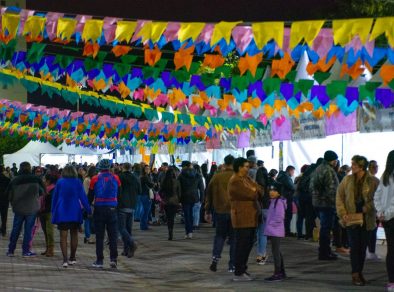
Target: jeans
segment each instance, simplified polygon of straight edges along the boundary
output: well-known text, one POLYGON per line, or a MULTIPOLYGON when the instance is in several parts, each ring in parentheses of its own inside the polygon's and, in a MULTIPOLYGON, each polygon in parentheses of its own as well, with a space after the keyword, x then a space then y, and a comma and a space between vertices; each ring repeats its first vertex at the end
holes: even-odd
POLYGON ((293 215, 293 204, 292 206, 293 201, 293 197, 290 197, 286 199, 287 203, 287 207, 285 213, 285 222, 284 220, 285 227, 285 231, 286 235, 290 234, 291 232, 290 225, 291 227, 291 222, 293 215))
POLYGON ((229 238, 230 249, 229 252, 230 257, 229 262, 229 268, 233 268, 234 264, 235 252, 235 246, 234 231, 232 227, 231 220, 231 214, 224 214, 216 213, 216 233, 214 239, 212 257, 215 261, 222 257, 221 256, 222 251, 227 238, 229 238))
POLYGON ((319 215, 320 221, 320 226, 319 247, 319 256, 324 257, 329 256, 331 253, 330 242, 331 242, 330 238, 330 234, 333 227, 333 222, 334 218, 335 210, 334 208, 324 207, 326 208, 317 208, 317 211, 319 215))
POLYGON ((247 271, 247 264, 250 252, 253 246, 256 232, 256 228, 234 228, 235 238, 235 261, 234 259, 235 267, 235 276, 239 276, 243 274, 247 271))
POLYGON ((201 204, 202 203, 198 202, 193 205, 193 226, 197 227, 199 226, 200 218, 200 214, 201 204))
POLYGON ((186 204, 182 204, 183 211, 184 213, 185 229, 185 233, 188 234, 193 233, 193 208, 194 204, 192 203, 184 203, 186 204))
POLYGON ((32 238, 32 230, 35 223, 36 215, 20 215, 16 213, 15 212, 14 217, 13 226, 10 237, 10 241, 9 245, 8 250, 10 253, 14 253, 16 246, 22 228, 23 222, 24 224, 24 235, 23 239, 22 248, 23 253, 25 253, 29 252, 29 245, 32 238))
POLYGON ((368 232, 368 240, 367 245, 369 253, 375 253, 376 249, 377 233, 378 228, 376 226, 376 228, 368 232))
POLYGON ((96 232, 96 249, 97 263, 103 263, 104 255, 103 256, 104 241, 105 229, 107 232, 109 241, 110 255, 110 261, 116 261, 118 256, 117 247, 117 212, 115 207, 95 206, 94 211, 94 221, 96 232))
POLYGON ((384 228, 386 237, 387 244, 387 248, 386 265, 389 281, 390 283, 394 283, 394 218, 390 220, 383 223, 384 228))
POLYGON ((85 238, 90 238, 91 234, 91 222, 90 218, 86 218, 85 220, 84 218, 84 230, 85 238))
POLYGON ((266 226, 267 215, 268 209, 263 209, 262 212, 262 221, 257 228, 257 255, 260 256, 264 256, 266 255, 267 241, 267 236, 264 235, 265 226, 266 226))
POLYGON ((140 229, 143 230, 147 230, 148 228, 148 219, 149 215, 151 212, 151 205, 152 203, 149 197, 150 196, 144 195, 140 197, 141 206, 140 221, 140 229))
POLYGON ((284 266, 283 257, 280 251, 280 242, 281 238, 279 237, 270 237, 272 248, 272 252, 274 260, 274 274, 283 273, 285 273, 284 266))
POLYGON ((140 217, 141 217, 142 210, 141 195, 138 195, 137 198, 136 206, 134 214, 134 220, 136 221, 140 221, 140 217))
POLYGON ((51 218, 52 214, 49 212, 50 213, 46 213, 42 214, 39 216, 42 229, 44 233, 45 237, 46 246, 49 247, 53 247, 54 245, 54 226, 51 222, 51 218))
POLYGON ((361 273, 363 269, 365 260, 366 252, 368 237, 368 232, 364 226, 359 226, 355 227, 347 227, 349 241, 350 245, 350 257, 351 261, 352 273, 361 273))
POLYGON ((7 235, 6 234, 7 221, 8 213, 9 204, 8 200, 5 202, 0 202, 0 210, 1 222, 1 226, 0 231, 3 236, 7 235))
POLYGON ((134 240, 132 236, 132 231, 131 233, 132 228, 133 216, 133 212, 127 212, 119 211, 118 209, 118 221, 119 231, 122 237, 122 238, 124 245, 124 252, 126 253, 134 244, 134 240))

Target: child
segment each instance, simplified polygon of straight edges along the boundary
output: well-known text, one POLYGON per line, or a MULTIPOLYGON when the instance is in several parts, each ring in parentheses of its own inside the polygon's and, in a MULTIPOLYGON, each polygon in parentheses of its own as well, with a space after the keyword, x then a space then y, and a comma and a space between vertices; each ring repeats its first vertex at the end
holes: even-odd
POLYGON ((286 200, 281 197, 280 193, 281 185, 275 182, 269 186, 270 205, 268 210, 267 219, 265 230, 264 234, 270 238, 272 246, 272 251, 274 260, 274 264, 275 268, 274 273, 271 277, 266 278, 265 281, 270 282, 283 281, 286 277, 283 261, 283 257, 280 251, 280 238, 285 237, 284 223, 286 206, 286 200))

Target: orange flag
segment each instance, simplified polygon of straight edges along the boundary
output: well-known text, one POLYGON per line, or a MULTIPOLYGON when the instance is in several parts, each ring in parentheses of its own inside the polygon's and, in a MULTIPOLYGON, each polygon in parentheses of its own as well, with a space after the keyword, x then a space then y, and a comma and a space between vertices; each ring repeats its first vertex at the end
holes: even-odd
POLYGON ((358 78, 364 71, 364 67, 362 67, 362 62, 359 58, 356 63, 352 66, 351 65, 350 69, 346 63, 343 64, 341 70, 340 75, 341 79, 345 74, 348 74, 354 80, 358 78))
POLYGON ((295 63, 291 58, 289 54, 287 53, 285 53, 285 55, 282 59, 278 60, 273 60, 272 62, 272 66, 271 77, 274 77, 272 76, 277 75, 280 79, 284 79, 286 75, 290 72, 295 63))
POLYGON ((239 71, 240 69, 241 76, 248 70, 250 71, 253 76, 255 76, 257 68, 258 65, 262 62, 263 58, 263 54, 262 52, 253 56, 249 56, 248 52, 245 57, 241 57, 239 61, 238 65, 239 71))
POLYGON ((179 49, 179 51, 175 53, 174 58, 175 70, 177 70, 183 67, 184 66, 189 70, 192 63, 193 58, 193 54, 195 46, 194 45, 186 49, 183 48, 183 47, 179 49))
POLYGON ((154 66, 161 58, 162 53, 158 47, 156 45, 155 48, 152 50, 147 47, 145 48, 144 55, 145 59, 145 63, 149 64, 150 66, 154 66))
POLYGON ((130 90, 125 84, 126 83, 122 82, 118 85, 118 91, 123 99, 130 95, 131 91, 130 90))
POLYGON ((107 86, 106 82, 102 79, 98 79, 100 80, 93 80, 93 90, 95 91, 99 91, 103 89, 107 86))
POLYGON ((113 47, 112 51, 116 57, 119 57, 127 54, 132 48, 128 46, 122 45, 118 45, 113 47))
POLYGON ((225 58, 221 55, 214 54, 216 55, 209 54, 205 54, 203 65, 208 67, 212 69, 214 69, 223 65, 225 61, 225 58))
POLYGON ((386 85, 391 82, 394 78, 394 65, 385 64, 381 66, 380 75, 381 76, 384 82, 384 85, 386 85))
POLYGON ((327 72, 335 62, 336 60, 336 55, 327 62, 326 61, 326 55, 325 57, 321 59, 315 64, 314 64, 311 62, 309 62, 306 69, 309 75, 313 75, 314 73, 318 71, 323 72, 327 72))
POLYGON ((83 56, 93 56, 94 59, 97 55, 100 47, 98 43, 94 43, 86 42, 84 47, 83 56))

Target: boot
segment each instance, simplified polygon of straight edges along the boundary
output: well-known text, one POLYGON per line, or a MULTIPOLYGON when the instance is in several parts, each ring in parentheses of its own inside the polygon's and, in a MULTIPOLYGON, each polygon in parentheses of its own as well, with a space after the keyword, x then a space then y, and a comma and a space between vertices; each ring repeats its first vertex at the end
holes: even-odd
POLYGON ((46 257, 53 257, 54 255, 54 246, 50 246, 47 248, 46 257))
POLYGON ((168 240, 172 240, 173 238, 173 230, 174 229, 170 228, 168 230, 168 240))
POLYGON ((361 280, 360 275, 359 273, 358 273, 352 273, 352 284, 356 286, 363 286, 366 284, 361 280))
POLYGON ((362 273, 362 272, 359 273, 360 279, 363 283, 363 285, 367 284, 368 283, 366 279, 364 277, 362 273))

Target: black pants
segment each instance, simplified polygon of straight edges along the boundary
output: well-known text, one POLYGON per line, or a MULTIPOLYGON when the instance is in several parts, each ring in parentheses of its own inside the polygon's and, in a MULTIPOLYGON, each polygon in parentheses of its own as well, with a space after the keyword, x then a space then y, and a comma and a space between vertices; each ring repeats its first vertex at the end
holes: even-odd
POLYGON ((172 205, 168 204, 164 206, 165 213, 167 218, 167 222, 168 230, 173 230, 174 224, 174 219, 178 209, 178 206, 174 205, 172 205))
POLYGON ((390 283, 394 283, 394 217, 393 219, 392 219, 383 224, 385 232, 387 244, 387 248, 386 265, 389 281, 390 283))
POLYGON ((290 228, 291 224, 291 222, 293 215, 293 207, 292 205, 293 201, 293 197, 288 197, 287 199, 286 197, 287 204, 287 208, 285 212, 285 219, 284 223, 285 227, 285 231, 286 235, 289 235, 291 230, 290 228))
POLYGON ((367 244, 368 240, 368 232, 364 226, 359 226, 355 227, 351 227, 347 228, 348 233, 348 237, 350 244, 350 257, 351 261, 352 273, 361 273, 363 270, 365 260, 367 244))
POLYGON ((347 233, 346 229, 342 227, 339 223, 339 219, 336 214, 335 216, 333 226, 333 245, 337 247, 335 248, 347 248, 349 244, 348 242, 347 233))
POLYGON ((280 244, 281 238, 279 237, 270 237, 272 248, 272 252, 274 260, 274 268, 275 266, 274 274, 282 273, 284 274, 285 273, 284 266, 283 257, 280 251, 280 244))
MULTIPOLYGON (((369 253, 375 253, 376 249, 377 233, 378 228, 376 227, 374 230, 370 231, 369 230, 368 241, 368 249, 369 253)), ((379 222, 380 223, 377 219, 377 226, 379 226, 379 222)))
POLYGON ((302 218, 306 219, 305 220, 305 239, 309 239, 313 237, 313 230, 316 226, 315 222, 316 216, 312 202, 312 198, 308 196, 306 197, 300 197, 299 202, 299 208, 298 212, 302 218))
POLYGON ((8 209, 9 205, 8 201, 4 202, 1 202, 0 205, 0 210, 1 222, 1 226, 0 231, 3 236, 5 236, 6 232, 7 221, 8 213, 8 209))
POLYGON ((256 228, 234 228, 235 236, 235 276, 239 276, 243 274, 247 271, 247 264, 250 253, 254 243, 254 239, 256 234, 256 228))

